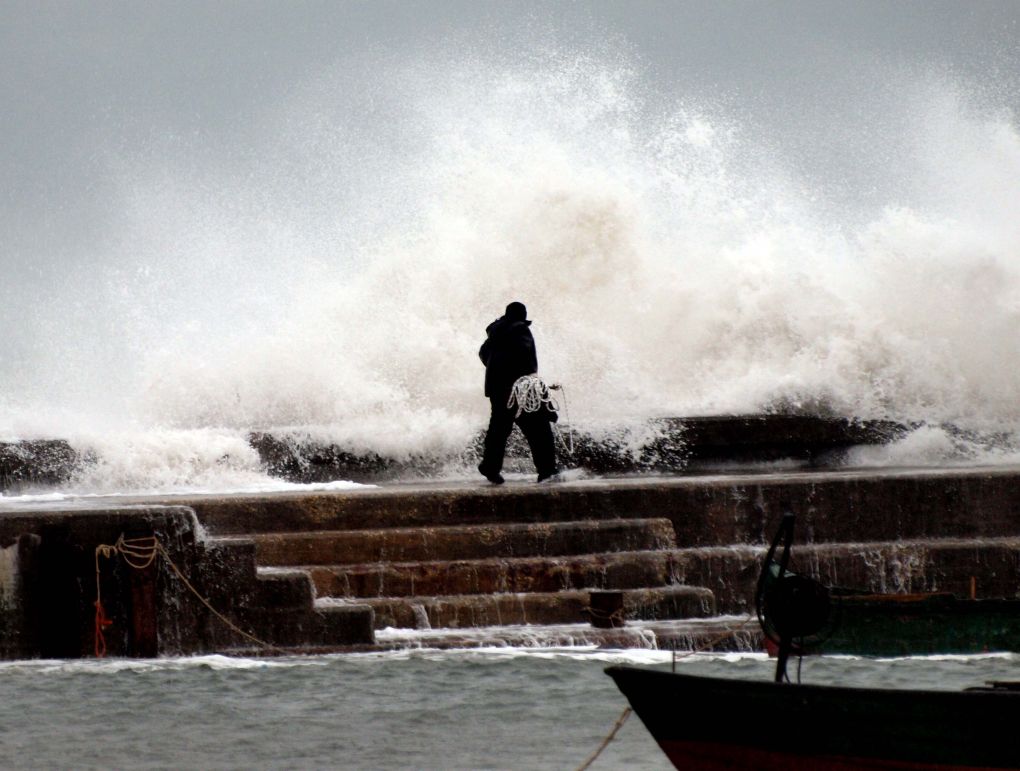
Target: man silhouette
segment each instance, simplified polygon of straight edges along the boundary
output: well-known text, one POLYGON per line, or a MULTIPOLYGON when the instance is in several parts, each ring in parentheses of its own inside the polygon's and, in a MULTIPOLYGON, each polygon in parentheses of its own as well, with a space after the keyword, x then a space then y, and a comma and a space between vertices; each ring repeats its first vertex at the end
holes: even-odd
POLYGON ((514 384, 520 377, 535 374, 538 368, 534 339, 531 332, 526 308, 521 302, 512 302, 505 308, 505 314, 486 328, 487 338, 479 350, 479 356, 486 369, 484 394, 491 400, 491 415, 484 443, 484 455, 478 469, 492 484, 501 484, 505 481, 501 474, 507 441, 515 423, 520 427, 528 443, 540 482, 558 473, 551 426, 556 414, 544 409, 532 412, 518 410, 517 406, 507 406, 514 384))

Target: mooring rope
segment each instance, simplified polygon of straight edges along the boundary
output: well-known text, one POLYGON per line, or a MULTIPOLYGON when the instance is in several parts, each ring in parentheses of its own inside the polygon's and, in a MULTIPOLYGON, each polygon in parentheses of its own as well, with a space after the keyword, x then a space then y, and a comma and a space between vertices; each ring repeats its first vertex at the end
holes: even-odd
POLYGON ((94 650, 96 658, 102 658, 106 656, 107 646, 103 630, 114 622, 107 617, 101 599, 101 580, 100 557, 110 558, 119 553, 130 567, 141 570, 149 567, 155 560, 158 542, 155 536, 151 536, 127 539, 121 534, 115 544, 99 544, 95 550, 96 598, 94 605, 96 609, 95 621, 94 650))
MULTIPOLYGON (((567 441, 564 443, 567 447, 572 458, 574 451, 574 447, 571 422, 570 422, 566 389, 560 384, 553 384, 549 386, 550 390, 557 390, 561 393, 563 401, 563 407, 565 422, 567 429, 567 441)), ((562 442, 562 436, 558 427, 556 431, 562 442)))
MULTIPOLYGON (((727 630, 704 641, 678 657, 673 649, 673 663, 675 672, 675 663, 678 658, 682 659, 703 651, 730 637, 737 635, 756 618, 755 614, 748 614, 747 618, 742 621, 738 626, 727 630)), ((615 737, 632 712, 632 708, 628 706, 623 711, 610 731, 597 748, 581 765, 577 767, 576 771, 586 771, 597 759, 615 737)))
POLYGON ((578 767, 577 771, 586 771, 596 759, 600 756, 602 752, 615 737, 617 733, 632 713, 632 707, 625 708, 609 733, 595 751, 582 765, 578 767))
MULTIPOLYGON (((610 621, 614 628, 623 625, 615 623, 625 621, 625 616, 628 609, 622 606, 612 611, 606 611, 593 607, 590 605, 584 605, 581 610, 582 614, 587 614, 593 618, 605 621, 610 621)), ((632 610, 643 607, 639 605, 634 608, 629 608, 632 610)))
POLYGON ((229 628, 246 639, 264 648, 282 653, 286 651, 260 639, 242 629, 213 607, 209 601, 199 592, 171 558, 162 543, 154 536, 126 539, 122 533, 115 544, 99 544, 95 551, 96 581, 95 654, 96 658, 105 658, 107 647, 103 630, 114 623, 106 615, 101 601, 100 586, 100 556, 108 558, 120 554, 128 565, 135 569, 142 570, 151 566, 157 555, 161 556, 184 585, 211 613, 229 628))

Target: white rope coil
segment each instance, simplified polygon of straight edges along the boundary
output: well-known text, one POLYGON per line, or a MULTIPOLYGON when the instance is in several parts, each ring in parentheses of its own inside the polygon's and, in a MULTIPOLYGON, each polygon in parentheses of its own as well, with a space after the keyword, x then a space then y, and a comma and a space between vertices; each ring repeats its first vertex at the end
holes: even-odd
POLYGON ((558 412, 559 408, 555 400, 551 397, 549 388, 538 375, 526 375, 517 379, 513 385, 507 404, 508 409, 512 409, 516 403, 517 411, 514 418, 519 417, 524 412, 536 412, 545 407, 554 412, 558 412))
MULTIPOLYGON (((506 406, 512 410, 516 404, 515 420, 524 412, 533 413, 545 408, 558 415, 559 411, 559 404, 551 395, 550 390, 559 390, 563 396, 564 406, 566 408, 566 394, 561 385, 555 384, 549 386, 536 374, 519 377, 514 383, 506 406)), ((569 412, 566 416, 568 427, 568 441, 564 443, 572 456, 574 451, 572 429, 569 425, 569 412)), ((562 436, 558 429, 554 427, 555 432, 562 442, 562 436)))

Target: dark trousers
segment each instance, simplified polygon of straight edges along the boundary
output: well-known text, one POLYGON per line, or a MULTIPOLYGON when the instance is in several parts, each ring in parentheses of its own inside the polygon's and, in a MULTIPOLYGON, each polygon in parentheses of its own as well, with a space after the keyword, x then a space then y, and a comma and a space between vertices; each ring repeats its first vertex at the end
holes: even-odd
POLYGON ((484 453, 481 465, 483 472, 488 475, 498 474, 502 469, 507 441, 511 433, 515 422, 521 429, 528 443, 537 472, 541 476, 548 476, 557 472, 553 435, 548 413, 543 410, 534 413, 522 412, 519 417, 515 418, 517 407, 506 408, 508 396, 490 398, 491 408, 491 415, 484 443, 484 453))

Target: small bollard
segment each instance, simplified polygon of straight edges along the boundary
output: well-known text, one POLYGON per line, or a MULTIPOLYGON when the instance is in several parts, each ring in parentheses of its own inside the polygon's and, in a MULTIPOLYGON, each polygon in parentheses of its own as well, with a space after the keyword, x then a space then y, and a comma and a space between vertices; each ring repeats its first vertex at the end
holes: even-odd
POLYGON ((589 604, 586 610, 590 623, 593 627, 606 629, 624 627, 625 619, 622 591, 590 591, 589 596, 589 604))

